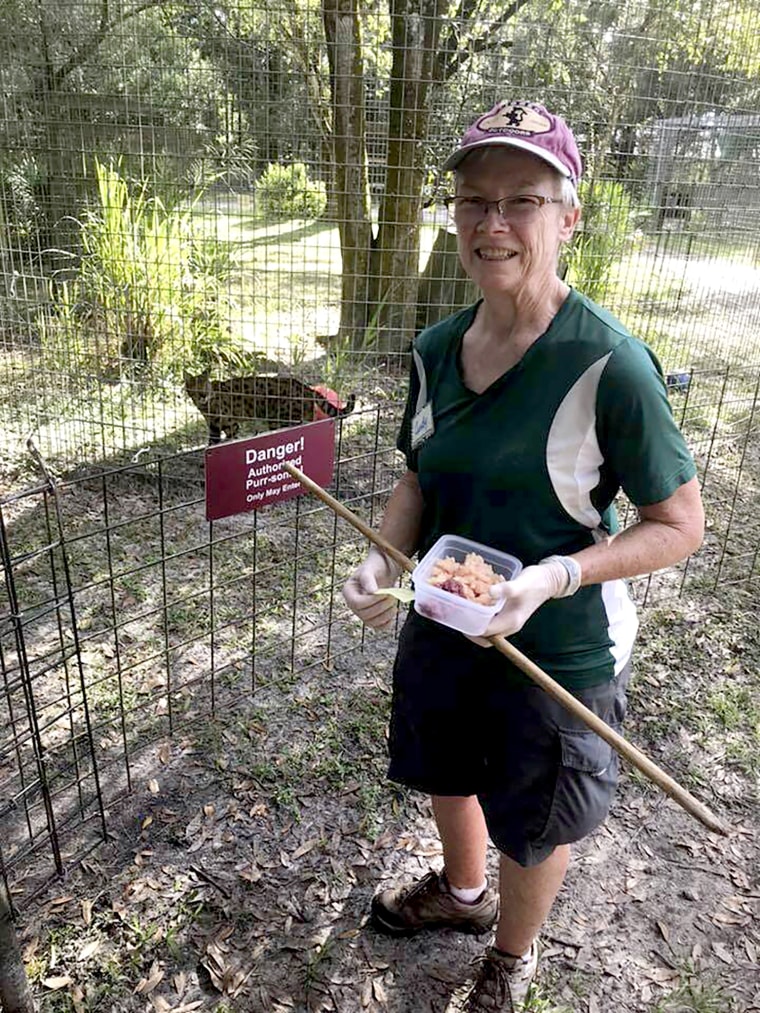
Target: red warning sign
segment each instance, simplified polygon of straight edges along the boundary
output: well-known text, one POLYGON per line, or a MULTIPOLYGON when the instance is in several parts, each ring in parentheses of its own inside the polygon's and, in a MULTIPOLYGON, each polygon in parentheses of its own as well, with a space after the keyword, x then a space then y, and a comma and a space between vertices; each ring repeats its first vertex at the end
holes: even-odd
POLYGON ((205 457, 206 499, 206 519, 213 520, 283 502, 306 492, 303 486, 281 467, 285 461, 294 465, 320 486, 328 486, 332 480, 334 464, 334 420, 326 419, 242 440, 232 441, 208 448, 205 457))

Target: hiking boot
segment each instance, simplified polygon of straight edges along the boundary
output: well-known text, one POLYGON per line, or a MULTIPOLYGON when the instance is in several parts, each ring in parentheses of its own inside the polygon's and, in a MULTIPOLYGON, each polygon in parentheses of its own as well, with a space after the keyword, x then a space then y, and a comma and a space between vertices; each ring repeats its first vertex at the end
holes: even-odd
POLYGON ((487 887, 473 904, 461 903, 450 893, 444 871, 441 875, 432 871, 419 880, 411 884, 382 891, 373 898, 371 907, 372 919, 376 928, 390 935, 408 935, 425 928, 447 927, 461 931, 477 934, 487 932, 492 926, 498 914, 498 895, 487 887))
POLYGON ((500 954, 494 947, 490 947, 479 961, 480 966, 474 981, 469 987, 454 994, 445 1013, 517 1013, 522 1010, 537 967, 537 945, 534 941, 527 955, 519 958, 509 957, 500 954))

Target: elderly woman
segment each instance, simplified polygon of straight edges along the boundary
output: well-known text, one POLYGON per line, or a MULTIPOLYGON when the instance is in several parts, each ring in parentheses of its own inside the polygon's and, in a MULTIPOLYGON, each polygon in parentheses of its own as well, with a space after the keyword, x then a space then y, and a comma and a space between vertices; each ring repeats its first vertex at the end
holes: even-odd
MULTIPOLYGON (((448 199, 462 264, 483 295, 480 300, 420 334, 414 345, 409 397, 397 444, 408 464, 390 499, 380 529, 385 538, 407 554, 427 551, 441 534, 459 534, 519 557, 525 567, 515 580, 494 586, 503 603, 485 635, 503 634, 608 723, 620 726, 637 619, 623 579, 675 564, 701 545, 704 518, 693 462, 672 417, 661 370, 653 354, 612 316, 563 282, 557 275, 558 251, 572 235, 581 214, 576 190, 582 162, 567 123, 535 102, 505 101, 475 121, 443 168, 454 171, 455 195, 448 199), (638 509, 638 522, 619 533, 613 500, 621 488, 638 509)), ((475 979, 451 999, 450 1011, 519 1010, 536 971, 538 934, 564 880, 572 844, 596 828, 607 814, 617 777, 616 757, 609 746, 524 677, 504 656, 410 610, 401 634, 394 665, 389 778, 429 794, 443 848, 444 867, 411 884, 378 893, 373 900, 373 921, 381 931, 401 935, 436 926, 496 934, 475 979), (485 880, 488 837, 499 851, 499 893, 485 880)), ((375 593, 398 577, 397 566, 374 547, 343 588, 348 605, 367 625, 380 629, 392 623, 395 601, 375 593)))

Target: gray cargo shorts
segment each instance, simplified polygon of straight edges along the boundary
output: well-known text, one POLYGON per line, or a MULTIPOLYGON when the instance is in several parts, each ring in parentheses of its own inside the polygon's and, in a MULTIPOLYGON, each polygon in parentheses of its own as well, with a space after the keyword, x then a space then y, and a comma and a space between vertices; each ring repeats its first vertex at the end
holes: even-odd
MULTIPOLYGON (((535 865, 547 858, 556 846, 580 840, 598 826, 607 815, 617 783, 618 757, 612 747, 521 673, 496 649, 485 649, 411 610, 401 634, 393 675, 393 700, 389 742, 390 760, 388 778, 433 796, 478 796, 494 846, 524 867, 535 865)), ((617 731, 626 712, 626 687, 631 672, 628 664, 616 679, 573 692, 577 698, 617 731)))

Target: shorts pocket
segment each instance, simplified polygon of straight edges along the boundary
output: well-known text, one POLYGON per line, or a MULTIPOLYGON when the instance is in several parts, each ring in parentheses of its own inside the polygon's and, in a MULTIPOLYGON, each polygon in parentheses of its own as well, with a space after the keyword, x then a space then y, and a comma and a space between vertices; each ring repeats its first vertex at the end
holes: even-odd
POLYGON ((606 818, 617 783, 618 757, 612 747, 595 733, 589 730, 567 729, 559 728, 559 764, 553 797, 546 825, 540 839, 540 844, 554 846, 580 840, 598 826, 606 818))
POLYGON ((608 769, 613 758, 614 751, 610 745, 593 731, 584 731, 559 729, 562 766, 598 777, 603 777, 608 769))

